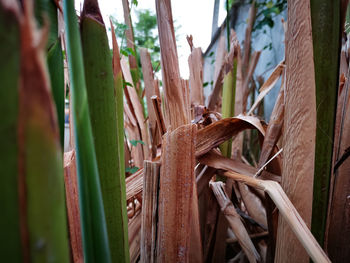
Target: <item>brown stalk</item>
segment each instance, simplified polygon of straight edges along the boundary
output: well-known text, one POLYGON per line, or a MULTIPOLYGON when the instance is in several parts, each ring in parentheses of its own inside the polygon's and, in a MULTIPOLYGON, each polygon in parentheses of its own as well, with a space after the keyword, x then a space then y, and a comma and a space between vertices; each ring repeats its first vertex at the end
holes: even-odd
MULTIPOLYGON (((310 12, 310 3, 298 0, 292 0, 288 2, 288 29, 286 35, 286 75, 285 98, 284 133, 284 148, 282 187, 288 197, 300 214, 307 226, 311 225, 311 219, 313 192, 313 182, 315 150, 316 122, 316 108, 314 66, 312 34, 310 12)), ((276 253, 275 262, 308 262, 307 254, 287 225, 286 217, 279 217, 277 239, 276 253)))
POLYGON ((76 169, 75 150, 64 153, 64 177, 66 198, 69 232, 71 252, 73 257, 73 261, 79 263, 83 263, 84 261, 82 243, 80 221, 79 198, 78 193, 77 178, 76 169))
POLYGON ((161 51, 161 58, 163 82, 165 110, 165 121, 167 126, 171 124, 171 129, 173 130, 182 125, 190 122, 189 115, 189 108, 186 108, 186 105, 183 99, 183 90, 180 75, 174 30, 171 7, 171 0, 156 0, 156 9, 158 25, 160 47, 161 51))
MULTIPOLYGON (((212 151, 199 158, 200 162, 214 168, 232 171, 239 171, 252 176, 255 174, 251 174, 252 169, 256 169, 246 165, 235 160, 224 157, 212 151)), ((239 183, 239 192, 241 193, 243 201, 247 209, 250 216, 257 222, 265 228, 267 228, 266 212, 262 203, 260 199, 253 193, 249 190, 247 186, 243 184, 241 186, 239 183)), ((264 194, 259 194, 262 196, 264 194)))
POLYGON ((154 158, 156 154, 156 151, 157 141, 159 141, 159 138, 156 131, 157 119, 153 106, 151 98, 152 96, 156 95, 154 77, 153 70, 151 62, 150 54, 148 52, 146 48, 140 48, 140 57, 142 68, 143 75, 144 79, 145 92, 147 105, 149 121, 149 126, 152 142, 153 147, 152 148, 152 157, 154 158))
POLYGON ((330 194, 328 209, 328 215, 325 234, 325 247, 329 255, 334 262, 346 262, 350 254, 348 249, 350 229, 349 213, 350 213, 349 207, 350 185, 349 175, 350 167, 350 157, 343 158, 349 153, 350 138, 350 103, 349 78, 350 72, 348 71, 344 87, 340 87, 338 98, 338 103, 336 115, 335 131, 333 157, 333 173, 331 177, 330 188, 330 194))
POLYGON ((141 229, 141 237, 140 254, 140 258, 141 262, 156 262, 156 255, 157 225, 158 191, 159 184, 160 164, 155 162, 145 161, 144 165, 143 188, 143 196, 141 229))
MULTIPOLYGON (((224 175, 237 181, 242 182, 254 188, 262 190, 268 194, 275 204, 284 219, 294 233, 294 234, 300 242, 304 251, 305 249, 306 251, 314 262, 330 262, 327 256, 311 233, 308 227, 282 188, 277 182, 271 181, 266 181, 258 179, 253 178, 248 176, 233 172, 225 172, 224 175)), ((282 261, 284 262, 287 260, 286 258, 282 261)))
POLYGON ((243 62, 242 61, 243 68, 243 72, 247 74, 247 70, 249 62, 251 45, 251 36, 255 20, 256 15, 256 11, 255 2, 254 0, 251 5, 249 10, 248 21, 245 33, 244 43, 244 47, 243 62))
POLYGON ((267 127, 266 133, 262 147, 259 160, 258 167, 262 167, 268 160, 282 133, 283 124, 284 116, 284 88, 282 84, 273 110, 270 119, 270 121, 267 127))
MULTIPOLYGON (((127 25, 127 30, 126 28, 125 32, 127 43, 127 47, 131 49, 136 53, 135 45, 134 40, 134 36, 130 13, 129 2, 128 0, 122 0, 123 9, 124 17, 125 24, 127 25)), ((131 71, 138 71, 138 67, 136 58, 133 54, 129 54, 128 59, 129 57, 129 63, 131 71)), ((140 85, 139 80, 136 84, 134 82, 136 90, 139 91, 140 87, 140 85)))
MULTIPOLYGON (((149 141, 148 133, 143 113, 143 109, 138 96, 135 88, 128 85, 127 84, 124 90, 126 92, 124 93, 130 95, 131 105, 134 111, 136 119, 137 120, 141 135, 142 140, 144 143, 142 146, 144 155, 144 159, 148 159, 150 156, 149 150, 148 148, 150 144, 149 141)), ((123 74, 125 81, 133 85, 134 85, 132 79, 130 71, 126 60, 125 57, 122 57, 121 62, 121 66, 123 73, 123 74)))
POLYGON ((202 105, 204 104, 203 83, 203 61, 202 52, 201 48, 194 48, 191 53, 188 59, 189 68, 190 72, 190 84, 191 90, 190 88, 191 105, 202 105))
POLYGON ((128 225, 129 241, 130 261, 131 262, 137 262, 137 260, 140 254, 140 242, 141 234, 140 236, 141 228, 141 211, 138 211, 138 212, 135 216, 130 219, 129 220, 128 225))
POLYGON ((232 203, 228 197, 224 186, 222 182, 217 182, 209 184, 221 208, 221 210, 225 216, 230 226, 238 240, 239 243, 246 255, 250 263, 251 262, 255 262, 260 261, 260 257, 253 244, 246 229, 243 224, 240 217, 237 213, 232 203))
POLYGON ((195 183, 194 167, 195 161, 195 145, 196 125, 186 125, 178 128, 171 133, 167 133, 163 136, 162 151, 162 161, 160 181, 159 204, 158 242, 157 247, 157 257, 160 262, 176 261, 177 262, 188 262, 190 258, 190 247, 192 220, 193 209, 199 209, 193 207, 192 199, 194 194, 193 187, 195 183))
MULTIPOLYGON (((124 103, 124 123, 128 136, 128 138, 138 140, 142 140, 141 135, 140 137, 140 132, 135 119, 131 112, 131 111, 127 103, 124 103)), ((140 144, 135 145, 137 146, 132 146, 131 149, 131 156, 133 160, 133 164, 138 167, 142 167, 143 163, 143 152, 142 145, 140 144)))
POLYGON ((157 124, 157 126, 159 130, 160 136, 162 136, 165 134, 166 130, 165 125, 161 108, 160 100, 158 96, 155 95, 151 97, 153 107, 156 118, 157 124))
POLYGON ((257 51, 252 54, 250 63, 248 69, 247 73, 246 71, 246 76, 243 83, 243 111, 245 112, 247 104, 248 97, 250 92, 249 85, 249 84, 251 81, 257 64, 260 57, 261 51, 257 51))

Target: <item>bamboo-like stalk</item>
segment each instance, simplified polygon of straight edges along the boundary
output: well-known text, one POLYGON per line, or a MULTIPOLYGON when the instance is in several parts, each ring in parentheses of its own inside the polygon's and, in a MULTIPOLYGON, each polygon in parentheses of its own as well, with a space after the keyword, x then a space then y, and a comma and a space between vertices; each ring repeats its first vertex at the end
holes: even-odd
MULTIPOLYGON (((129 262, 129 253, 127 227, 127 221, 125 193, 124 152, 122 149, 124 143, 117 138, 124 136, 124 131, 118 130, 117 117, 117 106, 116 104, 118 99, 113 76, 112 59, 110 52, 106 30, 102 19, 97 0, 85 0, 80 23, 86 82, 87 95, 94 143, 96 154, 104 208, 106 219, 110 250, 113 262, 129 262)), ((119 96, 122 96, 119 91, 119 96)))
MULTIPOLYGON (((313 53, 311 24, 310 3, 298 0, 290 0, 288 3, 288 29, 286 35, 286 75, 285 98, 284 139, 284 143, 283 147, 284 151, 283 166, 282 187, 300 214, 308 227, 311 223, 312 203, 312 193, 314 169, 315 148, 316 114, 315 87, 313 53), (297 33, 298 37, 294 37, 297 33)), ((276 253, 275 262, 308 262, 307 254, 290 229, 287 225, 286 219, 280 216, 278 227, 276 253)))
POLYGON ((262 190, 268 194, 271 198, 275 204, 279 211, 282 216, 302 245, 302 250, 304 248, 314 262, 331 262, 327 256, 319 245, 314 237, 311 233, 305 222, 300 215, 282 188, 277 182, 257 179, 237 173, 233 172, 225 172, 224 175, 237 181, 242 182, 254 188, 262 190))
POLYGON ((72 105, 74 120, 74 130, 76 142, 77 156, 77 168, 81 217, 82 235, 84 254, 84 260, 88 262, 97 260, 107 262, 111 261, 105 216, 103 205, 101 189, 95 152, 88 106, 86 88, 84 68, 80 36, 74 6, 74 1, 70 0, 64 1, 64 16, 66 27, 66 34, 67 48, 68 64, 70 76, 72 105))
POLYGON ((322 244, 324 239, 324 235, 328 203, 329 184, 330 180, 332 164, 332 155, 335 117, 339 70, 341 36, 340 11, 340 0, 334 1, 321 0, 320 1, 310 0, 311 8, 312 34, 315 71, 316 97, 317 119, 316 142, 316 148, 314 178, 313 210, 312 215, 312 231, 318 241, 322 244))
POLYGON ((0 3, 0 37, 3 41, 0 41, 0 57, 7 59, 0 60, 0 77, 2 80, 0 91, 0 104, 1 112, 5 113, 0 124, 0 143, 1 147, 0 158, 0 163, 2 170, 0 196, 3 216, 0 217, 0 253, 4 261, 8 261, 20 262, 28 256, 25 250, 21 250, 21 239, 23 239, 23 232, 20 231, 20 222, 18 206, 19 202, 18 191, 18 149, 17 126, 18 119, 19 97, 18 90, 19 86, 20 66, 20 29, 19 12, 18 7, 15 2, 10 2, 2 0, 0 3))
MULTIPOLYGON (((225 75, 224 80, 223 86, 222 107, 222 116, 223 118, 232 117, 234 114, 235 91, 236 87, 236 82, 237 64, 237 60, 235 57, 233 64, 233 69, 225 75)), ((220 147, 221 151, 224 156, 230 157, 231 155, 232 144, 232 140, 227 141, 229 142, 224 142, 220 147)))

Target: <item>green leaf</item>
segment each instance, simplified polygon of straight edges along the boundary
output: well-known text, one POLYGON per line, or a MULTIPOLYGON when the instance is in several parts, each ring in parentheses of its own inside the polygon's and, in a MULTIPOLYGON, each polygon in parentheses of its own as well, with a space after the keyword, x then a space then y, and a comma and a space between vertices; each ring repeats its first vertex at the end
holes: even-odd
POLYGON ((64 17, 66 28, 67 53, 69 74, 71 86, 72 111, 74 122, 74 130, 76 142, 77 170, 79 196, 81 219, 82 235, 84 254, 84 260, 87 262, 111 262, 107 229, 104 210, 100 185, 100 182, 92 133, 87 97, 84 67, 83 60, 81 42, 78 26, 77 18, 74 5, 74 0, 64 0, 64 17))
POLYGON ((144 145, 146 144, 142 141, 140 140, 130 140, 130 143, 134 146, 136 147, 137 145, 137 143, 144 145))
POLYGON ((138 171, 139 169, 139 168, 135 166, 136 167, 127 167, 125 170, 126 172, 132 174, 138 171))
POLYGON ((138 0, 132 0, 132 4, 136 6, 138 6, 138 0))

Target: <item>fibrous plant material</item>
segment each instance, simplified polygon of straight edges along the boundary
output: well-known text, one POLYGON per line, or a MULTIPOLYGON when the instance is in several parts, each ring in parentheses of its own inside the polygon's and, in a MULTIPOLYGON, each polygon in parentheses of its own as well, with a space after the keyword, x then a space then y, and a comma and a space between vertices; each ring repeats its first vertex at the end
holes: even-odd
POLYGON ((73 259, 74 262, 79 263, 84 262, 81 232, 80 219, 79 201, 78 190, 77 177, 76 162, 75 151, 74 150, 64 153, 64 178, 65 184, 66 202, 68 218, 69 228, 69 234, 70 246, 73 259))
POLYGON ((140 253, 140 258, 141 262, 156 262, 156 254, 157 226, 157 220, 158 198, 159 179, 160 167, 160 163, 145 161, 144 167, 143 184, 143 194, 142 198, 143 202, 142 207, 141 236, 140 253))
POLYGON ((197 157, 206 153, 212 149, 218 146, 227 140, 235 136, 240 132, 247 129, 252 129, 256 128, 263 134, 265 134, 264 128, 262 127, 259 119, 255 117, 241 115, 236 117, 222 119, 209 125, 202 129, 198 130, 197 134, 196 153, 197 157))
POLYGON ((349 178, 350 164, 349 151, 350 139, 350 108, 349 71, 347 77, 344 83, 340 85, 338 99, 335 130, 333 157, 333 174, 331 179, 329 205, 324 245, 331 259, 335 262, 346 262, 349 257, 349 251, 348 247, 350 234, 349 210, 350 182, 349 178))
POLYGON ((260 261, 260 257, 253 244, 246 229, 243 224, 240 217, 237 213, 232 203, 228 197, 224 186, 222 182, 217 182, 209 184, 221 208, 221 210, 225 216, 238 241, 246 255, 250 263, 251 262, 256 262, 260 261))
POLYGON ((157 259, 160 262, 174 261, 179 262, 189 262, 190 254, 190 240, 191 232, 196 230, 191 230, 192 212, 193 184, 195 184, 194 170, 195 160, 195 142, 196 126, 191 124, 182 126, 170 133, 166 133, 163 137, 162 150, 162 160, 160 181, 159 204, 158 239, 157 252, 157 259))
POLYGON ((278 64, 269 77, 261 87, 259 91, 260 92, 254 103, 250 109, 247 114, 250 115, 251 115, 258 106, 263 99, 268 93, 275 85, 282 74, 283 74, 285 66, 285 62, 283 61, 278 64))
MULTIPOLYGON (((308 227, 311 223, 312 197, 315 150, 316 114, 315 84, 311 24, 310 3, 298 0, 288 1, 288 29, 286 35, 286 75, 285 98, 284 133, 284 143, 283 147, 284 151, 283 166, 282 187, 293 204, 300 214, 308 227)), ((275 262, 308 262, 308 257, 299 241, 296 239, 283 217, 279 217, 276 252, 275 262)))
MULTIPOLYGON (((118 140, 118 136, 123 138, 124 134, 123 130, 118 129, 117 118, 117 94, 113 75, 112 60, 105 26, 99 8, 97 0, 85 0, 83 10, 81 16, 80 26, 83 52, 87 94, 94 144, 95 148, 105 214, 109 241, 109 245, 113 262, 129 262, 129 254, 127 224, 127 219, 125 191, 124 156, 121 147, 123 147, 123 141, 118 140)), ((120 91, 118 95, 122 97, 120 91)))
MULTIPOLYGON (((130 254, 130 262, 135 263, 138 259, 140 255, 140 245, 141 231, 140 233, 141 227, 141 211, 139 208, 135 213, 131 219, 129 219, 128 225, 130 254)), ((133 203, 133 206, 135 206, 135 201, 138 206, 140 206, 136 198, 133 203)))
MULTIPOLYGON (((244 45, 242 63, 242 70, 245 75, 249 71, 248 68, 251 50, 251 40, 253 28, 256 16, 256 14, 257 10, 256 5, 254 0, 251 4, 249 11, 247 27, 246 28, 244 41, 244 45)), ((250 63, 256 65, 256 62, 250 63)), ((251 60, 254 61, 254 59, 251 60)))
POLYGON ((158 96, 155 95, 151 97, 153 107, 156 117, 157 122, 157 126, 159 130, 160 136, 162 136, 165 134, 166 130, 166 129, 162 112, 160 102, 160 100, 158 96))
POLYGON ((203 83, 203 61, 202 52, 201 48, 193 48, 190 55, 188 59, 189 68, 190 72, 190 91, 191 105, 202 105, 204 104, 203 83))
POLYGON ((153 105, 152 100, 152 96, 156 95, 155 83, 154 78, 153 70, 150 55, 146 48, 140 48, 140 57, 142 68, 143 75, 145 86, 145 93, 147 105, 148 115, 148 120, 150 133, 152 141, 152 157, 154 158, 156 155, 158 141, 160 141, 158 132, 157 121, 157 117, 153 105))
POLYGON ((268 124, 261 151, 258 166, 260 168, 267 162, 272 153, 275 146, 281 135, 284 121, 284 90, 283 81, 273 110, 271 114, 269 123, 268 124))
MULTIPOLYGON (((253 177, 257 174, 258 170, 258 169, 254 167, 236 160, 224 157, 218 152, 213 150, 199 157, 198 160, 201 163, 207 165, 216 169, 221 169, 235 172, 244 174, 253 177)), ((281 177, 273 174, 266 171, 263 171, 259 178, 261 179, 268 180, 272 180, 277 182, 281 182, 281 177)))
POLYGON ((111 260, 105 215, 104 211, 97 164, 93 140, 87 97, 85 76, 80 35, 79 33, 77 19, 74 7, 74 1, 70 0, 64 1, 64 16, 66 27, 66 31, 67 51, 71 93, 71 98, 74 120, 74 130, 76 146, 77 168, 79 195, 81 218, 82 236, 85 261, 97 261, 110 262, 111 260))
POLYGON ((139 99, 142 105, 143 105, 142 94, 142 92, 140 84, 140 78, 139 71, 137 63, 136 50, 135 46, 133 29, 130 12, 129 1, 127 0, 122 0, 123 10, 124 16, 124 20, 127 27, 125 31, 126 40, 127 42, 127 46, 131 51, 128 57, 129 59, 130 71, 134 85, 134 87, 136 90, 139 97, 139 99))
POLYGON ((143 113, 143 108, 139 98, 135 89, 135 84, 132 79, 129 67, 126 58, 122 57, 121 61, 120 61, 124 79, 128 84, 125 85, 125 92, 126 96, 131 100, 127 101, 130 103, 129 107, 130 107, 137 121, 140 135, 142 141, 143 157, 146 161, 150 157, 149 152, 149 139, 148 132, 145 121, 145 117, 143 113))
POLYGON ((1 87, 1 108, 7 112, 1 124, 1 147, 3 151, 1 162, 4 172, 2 178, 1 198, 4 209, 0 224, 1 230, 1 253, 4 261, 32 262, 47 261, 68 262, 69 256, 64 191, 62 156, 56 114, 50 90, 50 84, 44 58, 44 53, 47 35, 45 30, 36 30, 34 17, 33 1, 26 1, 20 8, 16 1, 1 1, 0 2, 0 27, 1 49, 0 75, 3 80, 1 87))
POLYGON ((306 251, 314 262, 330 262, 327 256, 311 233, 308 227, 281 187, 277 182, 266 180, 266 181, 257 179, 233 172, 225 172, 224 175, 237 181, 242 182, 254 188, 262 190, 268 194, 275 204, 279 211, 282 216, 302 245, 302 249, 306 251))
POLYGON ((315 159, 313 209, 312 214, 312 232, 320 243, 323 244, 327 212, 330 177, 332 173, 332 155, 336 107, 339 70, 341 35, 341 7, 340 0, 332 1, 322 0, 320 1, 310 0, 311 8, 312 32, 315 73, 316 95, 317 121, 315 159))
POLYGON ((186 104, 183 98, 183 90, 180 75, 174 30, 171 7, 171 0, 157 0, 156 3, 159 37, 161 53, 162 76, 164 94, 165 112, 165 121, 167 126, 171 125, 171 129, 173 130, 180 126, 190 122, 190 115, 189 108, 186 108, 186 104))

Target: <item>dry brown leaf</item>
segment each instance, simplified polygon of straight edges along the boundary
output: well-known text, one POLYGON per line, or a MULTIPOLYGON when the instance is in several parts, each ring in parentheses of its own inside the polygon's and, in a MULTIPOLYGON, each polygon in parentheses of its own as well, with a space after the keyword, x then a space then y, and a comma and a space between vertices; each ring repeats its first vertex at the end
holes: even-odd
POLYGON ((71 250, 74 262, 80 263, 84 263, 81 231, 80 223, 80 219, 79 198, 78 193, 77 174, 76 169, 75 150, 64 153, 64 177, 66 197, 67 212, 69 225, 69 237, 71 250))
POLYGON ((262 100, 275 85, 280 77, 283 73, 285 66, 284 61, 283 61, 279 63, 273 71, 270 76, 262 86, 259 91, 260 92, 258 96, 250 110, 249 110, 247 114, 250 116, 262 100))
MULTIPOLYGON (((233 172, 225 172, 224 175, 235 180, 246 184, 257 189, 262 190, 268 194, 275 204, 283 218, 284 218, 291 229, 302 245, 304 250, 308 253, 311 259, 315 262, 330 262, 327 256, 311 233, 309 229, 306 224, 285 193, 282 188, 278 183, 273 181, 256 179, 248 176, 233 172)), ((286 260, 285 258, 283 262, 286 260)))
POLYGON ((255 262, 260 261, 260 257, 253 244, 249 236, 247 231, 242 222, 240 217, 237 213, 232 203, 228 197, 224 186, 222 182, 216 182, 214 183, 210 183, 210 186, 221 208, 221 210, 225 216, 230 226, 238 240, 238 241, 245 253, 250 263, 251 262, 255 262))

